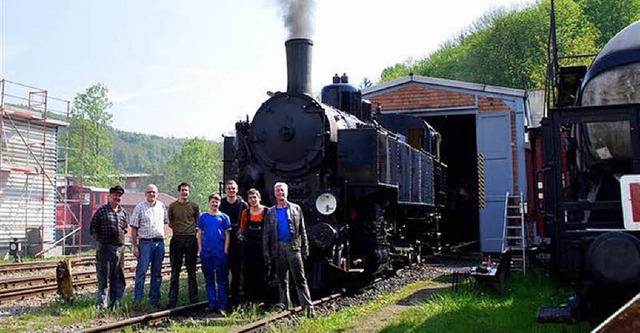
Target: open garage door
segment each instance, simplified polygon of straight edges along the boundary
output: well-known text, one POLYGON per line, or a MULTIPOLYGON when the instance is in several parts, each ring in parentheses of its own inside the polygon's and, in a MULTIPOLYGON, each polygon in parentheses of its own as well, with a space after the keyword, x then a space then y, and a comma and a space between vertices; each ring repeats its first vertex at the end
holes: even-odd
POLYGON ((506 191, 513 192, 513 172, 511 126, 510 112, 488 112, 477 114, 477 143, 478 159, 483 160, 484 168, 479 170, 485 176, 479 178, 479 182, 485 182, 479 186, 485 189, 483 206, 482 202, 480 197, 480 232, 481 252, 501 252, 504 220, 504 203, 506 191))
MULTIPOLYGON (((477 178, 476 159, 477 155, 476 130, 476 117, 474 112, 473 114, 465 114, 425 117, 424 119, 442 135, 441 150, 441 158, 448 167, 447 172, 447 205, 441 225, 442 237, 443 244, 454 246, 463 243, 479 241, 479 228, 477 178)), ((475 244, 467 249, 478 251, 480 246, 475 244)))

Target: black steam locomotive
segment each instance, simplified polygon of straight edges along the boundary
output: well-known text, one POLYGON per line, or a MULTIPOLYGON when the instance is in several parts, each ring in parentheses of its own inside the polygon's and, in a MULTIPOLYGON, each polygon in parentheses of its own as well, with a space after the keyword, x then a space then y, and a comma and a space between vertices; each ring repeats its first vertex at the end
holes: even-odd
POLYGON ((323 87, 321 101, 312 97, 310 72, 312 40, 307 39, 291 39, 286 42, 288 81, 287 92, 275 92, 256 112, 252 121, 241 121, 236 124, 236 136, 224 139, 224 179, 236 179, 242 192, 254 187, 260 191, 266 204, 274 204, 273 184, 284 180, 289 186, 289 200, 303 207, 310 246, 310 254, 306 267, 313 289, 343 285, 347 282, 363 281, 399 263, 416 260, 423 251, 431 251, 438 246, 438 223, 444 202, 446 166, 439 160, 439 134, 425 122, 414 117, 372 115, 371 103, 361 98, 361 91, 348 83, 346 75, 333 77, 333 84, 323 87))
POLYGON ((578 67, 564 68, 559 71, 559 104, 573 104, 551 109, 547 118, 543 119, 543 131, 545 167, 540 171, 544 173, 544 194, 545 222, 552 235, 551 252, 552 263, 559 273, 573 283, 575 292, 566 307, 541 309, 538 320, 568 322, 588 320, 594 323, 600 322, 640 291, 640 103, 640 45, 637 37, 640 33, 640 20, 620 32, 604 47, 588 70, 578 67), (577 95, 570 87, 573 82, 579 87, 577 95))

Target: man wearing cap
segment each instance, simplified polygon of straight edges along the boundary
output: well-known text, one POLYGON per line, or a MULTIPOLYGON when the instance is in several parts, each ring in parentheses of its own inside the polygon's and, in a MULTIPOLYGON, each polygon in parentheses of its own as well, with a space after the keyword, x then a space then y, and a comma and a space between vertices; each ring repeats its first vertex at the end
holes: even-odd
POLYGON ((90 225, 90 233, 97 243, 96 248, 96 270, 98 282, 98 295, 97 304, 98 308, 103 309, 107 307, 107 290, 108 292, 108 305, 111 309, 123 296, 125 288, 125 281, 123 269, 124 261, 124 236, 126 232, 129 221, 129 217, 125 210, 120 206, 121 197, 125 190, 121 186, 117 185, 109 189, 109 202, 98 209, 92 218, 90 225))
POLYGON ((150 264, 151 268, 149 299, 149 303, 156 308, 160 307, 160 291, 162 279, 161 273, 165 252, 164 238, 165 234, 164 226, 168 223, 168 215, 163 202, 157 200, 158 190, 154 184, 149 184, 146 188, 145 195, 146 199, 138 204, 134 209, 131 218, 131 243, 134 256, 138 259, 135 276, 134 302, 140 302, 144 293, 144 284, 147 270, 150 264))

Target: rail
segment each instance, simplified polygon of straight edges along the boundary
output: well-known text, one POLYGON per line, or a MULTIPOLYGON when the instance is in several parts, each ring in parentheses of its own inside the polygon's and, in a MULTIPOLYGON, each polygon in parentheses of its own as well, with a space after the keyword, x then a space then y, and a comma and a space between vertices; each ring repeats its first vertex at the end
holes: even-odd
MULTIPOLYGON (((9 301, 21 300, 36 297, 42 297, 57 293, 58 288, 56 284, 50 284, 48 285, 33 286, 27 287, 22 287, 14 289, 10 289, 0 292, 0 304, 9 301)), ((84 278, 73 281, 73 286, 75 290, 97 285, 96 272, 79 273, 84 278)), ((164 276, 169 275, 171 272, 170 263, 164 263, 161 273, 164 276)), ((135 280, 135 270, 134 272, 125 274, 125 280, 135 280)), ((149 272, 146 276, 150 276, 149 272)), ((74 273, 74 278, 76 277, 74 273)))

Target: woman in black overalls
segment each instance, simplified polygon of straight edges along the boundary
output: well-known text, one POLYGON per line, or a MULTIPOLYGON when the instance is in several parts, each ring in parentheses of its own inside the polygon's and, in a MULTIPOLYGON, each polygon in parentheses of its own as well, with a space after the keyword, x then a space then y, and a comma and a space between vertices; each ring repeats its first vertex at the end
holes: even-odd
POLYGON ((244 250, 243 255, 244 260, 243 265, 244 281, 245 297, 250 300, 264 300, 266 295, 267 287, 266 281, 267 277, 263 253, 263 222, 267 209, 261 202, 260 192, 253 188, 248 191, 247 200, 250 207, 242 211, 240 222, 239 238, 243 243, 244 250))

